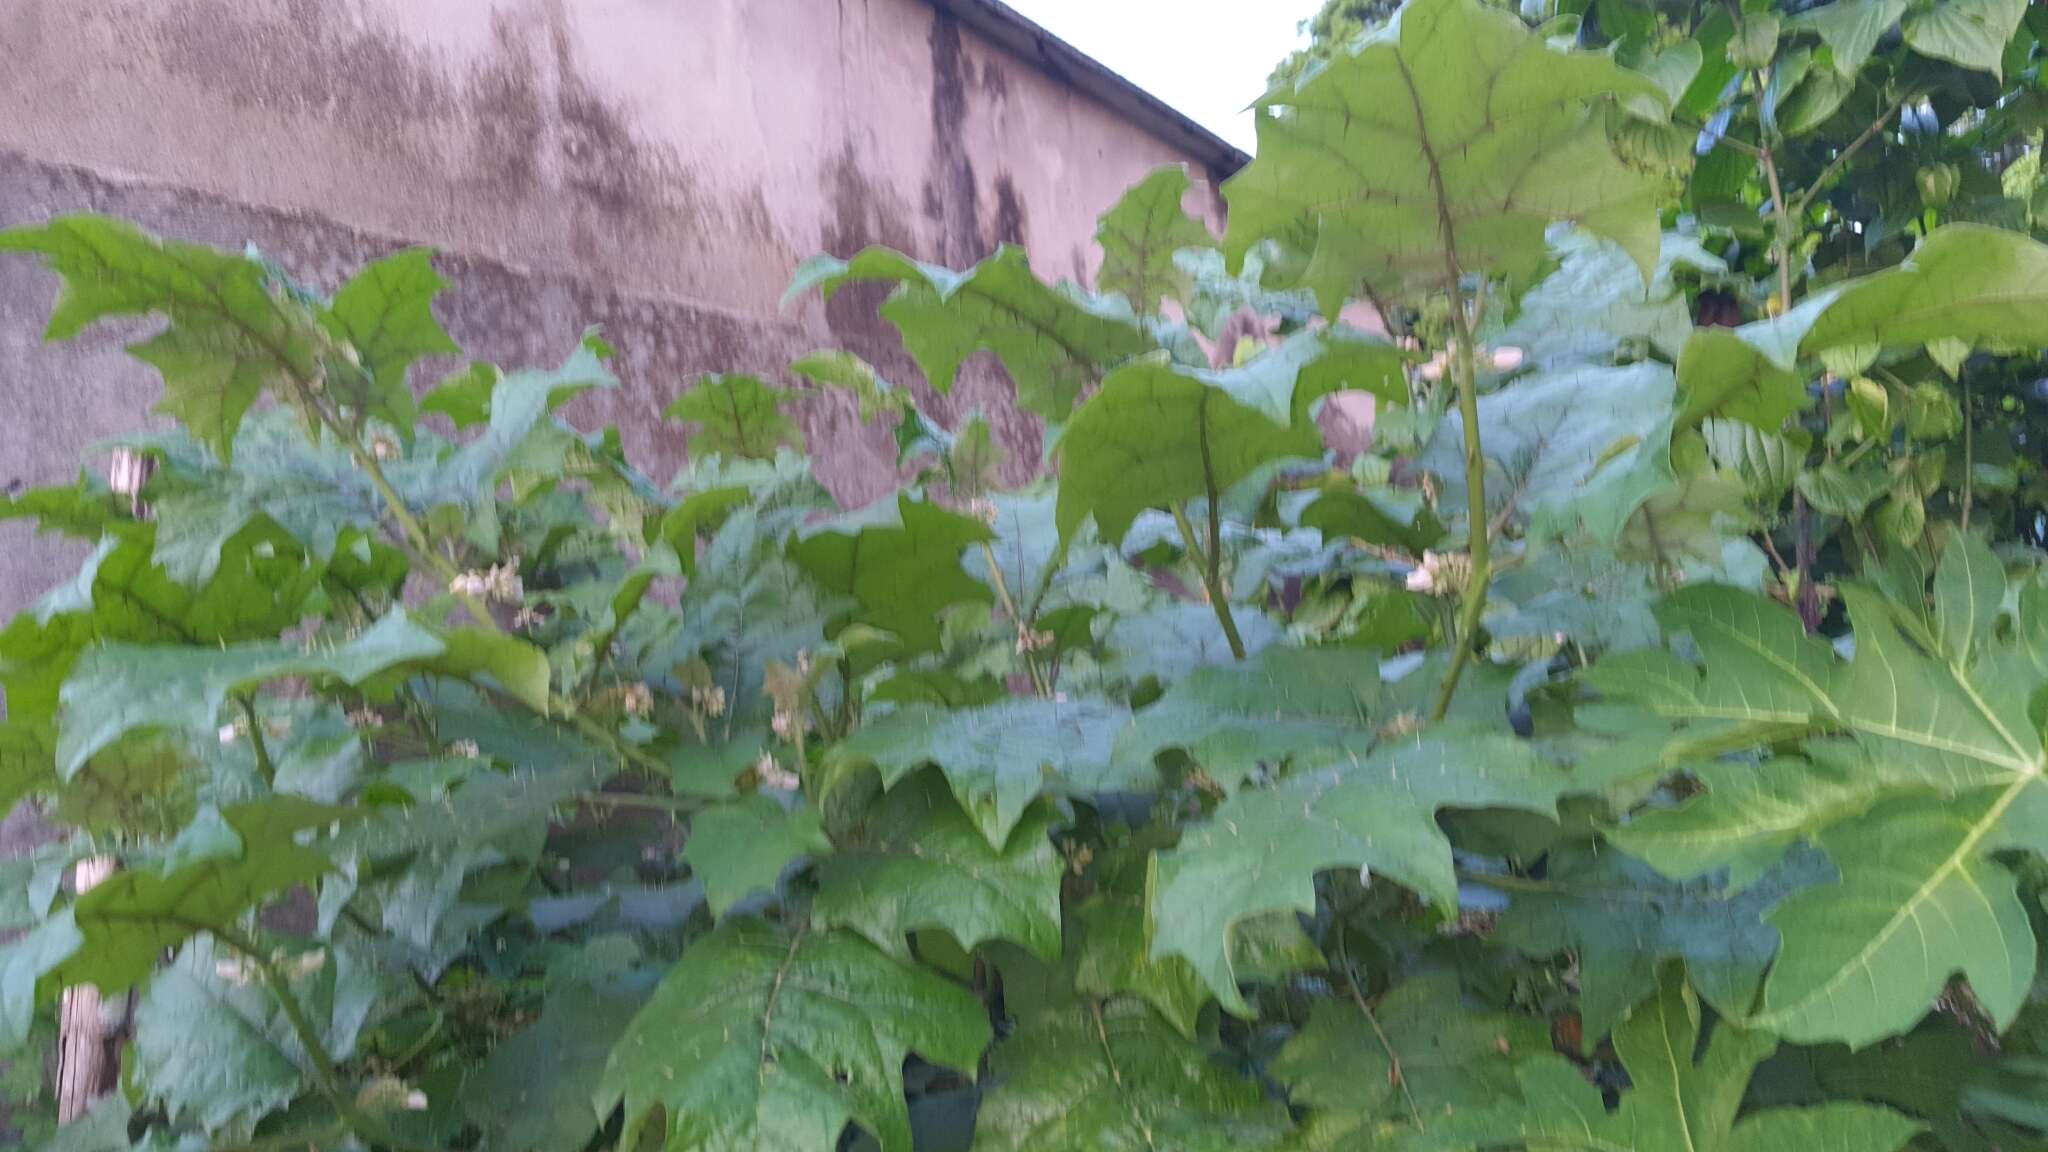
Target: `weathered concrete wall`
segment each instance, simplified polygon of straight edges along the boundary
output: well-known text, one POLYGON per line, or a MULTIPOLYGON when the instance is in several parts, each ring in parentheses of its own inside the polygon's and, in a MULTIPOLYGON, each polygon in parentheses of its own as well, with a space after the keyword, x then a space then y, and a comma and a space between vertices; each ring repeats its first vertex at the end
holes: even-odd
MULTIPOLYGON (((683 457, 680 431, 657 427, 656 414, 703 370, 780 373, 793 357, 827 344, 861 350, 897 379, 916 378, 868 293, 778 307, 792 267, 807 255, 885 242, 931 260, 964 266, 1008 240, 1027 244, 1042 275, 1091 277, 1094 217, 1151 167, 1191 158, 1037 68, 1002 52, 919 0, 0 0, 0 226, 81 210, 117 212, 172 236, 230 246, 253 242, 300 277, 330 288, 365 261, 409 243, 438 245, 454 288, 442 314, 471 353, 512 366, 553 362, 588 323, 602 324, 625 353, 624 389, 571 412, 581 423, 620 422, 632 450, 659 475, 683 457)), ((134 331, 104 331, 74 346, 41 346, 38 336, 55 282, 24 259, 0 260, 0 486, 65 481, 89 443, 143 426, 159 384, 119 350, 134 331)), ((803 419, 837 494, 853 503, 892 485, 888 436, 859 426, 850 406, 816 403, 803 419)), ((24 605, 77 558, 66 546, 0 524, 0 618, 24 605)), ((1039 433, 992 371, 967 376, 940 413, 984 409, 1023 470, 1037 460, 1039 433)))

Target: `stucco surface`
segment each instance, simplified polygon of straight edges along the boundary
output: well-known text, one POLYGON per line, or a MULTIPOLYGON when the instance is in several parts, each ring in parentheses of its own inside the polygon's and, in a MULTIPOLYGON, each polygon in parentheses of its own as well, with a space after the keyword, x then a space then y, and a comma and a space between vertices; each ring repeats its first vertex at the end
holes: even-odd
MULTIPOLYGON (((654 417, 702 371, 752 371, 779 378, 789 360, 819 346, 848 346, 876 360, 893 379, 917 381, 869 292, 780 306, 791 268, 808 255, 887 243, 929 260, 964 266, 1006 241, 1026 244, 1041 275, 1092 279, 1094 218, 1145 171, 1189 157, 1054 77, 993 47, 919 0, 0 0, 0 226, 82 210, 118 212, 172 236, 236 247, 252 242, 306 281, 330 288, 367 260, 409 243, 436 245, 453 285, 442 318, 470 352, 511 366, 553 362, 587 324, 602 324, 624 354, 623 389, 571 411, 584 426, 615 421, 658 478, 686 456, 681 434, 654 417)), ((89 444, 146 426, 158 384, 120 350, 141 328, 105 328, 75 345, 43 346, 39 329, 56 283, 25 259, 0 260, 0 486, 54 483, 74 475, 89 444)), ((814 402, 802 416, 829 484, 846 503, 866 502, 894 484, 889 436, 860 426, 849 404, 814 402)), ((1000 373, 983 364, 936 406, 943 419, 982 409, 1023 473, 1039 459, 1039 428, 1016 410, 1000 373)), ((0 524, 0 617, 21 608, 77 559, 73 548, 0 524)), ((1193 209, 1218 217, 1216 200, 1198 193, 1193 209)))

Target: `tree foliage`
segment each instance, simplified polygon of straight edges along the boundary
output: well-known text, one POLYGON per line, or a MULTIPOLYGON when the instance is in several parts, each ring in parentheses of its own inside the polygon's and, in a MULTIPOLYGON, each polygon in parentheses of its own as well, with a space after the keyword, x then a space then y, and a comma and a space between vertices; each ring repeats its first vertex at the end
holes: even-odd
POLYGON ((1044 478, 1001 491, 986 423, 945 424, 850 353, 820 350, 777 374, 680 381, 670 407, 693 462, 665 485, 635 469, 616 429, 578 430, 557 409, 582 389, 612 387, 611 346, 592 332, 552 369, 469 364, 421 394, 422 373, 451 355, 431 253, 398 252, 326 296, 270 265, 83 216, 0 233, 0 251, 38 255, 63 279, 48 335, 69 339, 103 318, 163 317, 133 353, 161 371, 175 430, 129 442, 157 465, 138 507, 92 479, 8 496, 0 511, 93 545, 80 572, 0 630, 0 799, 39 801, 67 838, 0 870, 0 1049, 45 1043, 66 986, 138 993, 123 1092, 61 1138, 91 1148, 676 1149, 1932 1150, 2047 1148, 2048 576, 2042 569, 2043 444, 2039 21, 2003 1, 1495 5, 1414 0, 1398 13, 1334 4, 1315 50, 1259 103, 1260 155, 1226 185, 1227 240, 1185 214, 1186 172, 1156 172, 1102 218, 1103 290, 1044 282, 1014 247, 960 272, 880 249, 821 257, 798 273, 795 295, 870 281, 933 389, 987 353, 1052 430, 1044 478), (868 509, 833 508, 797 441, 811 388, 844 389, 897 437, 906 484, 868 509), (1346 391, 1375 403, 1375 444, 1347 459, 1327 450, 1317 420, 1346 391), (1216 367, 1200 339, 1247 311, 1257 332, 1216 367), (60 883, 71 862, 102 853, 120 870, 85 895, 60 883), (1388 323, 1385 341, 1333 321, 1362 303, 1388 323))

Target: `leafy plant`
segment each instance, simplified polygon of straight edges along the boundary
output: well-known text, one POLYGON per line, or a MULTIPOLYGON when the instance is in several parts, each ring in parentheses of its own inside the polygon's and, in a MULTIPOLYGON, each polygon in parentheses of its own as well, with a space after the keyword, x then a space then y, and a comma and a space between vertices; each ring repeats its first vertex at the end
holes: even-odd
POLYGON ((46 1044, 65 986, 139 992, 122 1090, 59 1139, 90 1148, 725 1149, 2016 1149, 2048 1147, 2048 991, 2038 959, 2048 927, 2048 580, 2041 563, 2043 405, 2037 20, 2005 3, 1573 4, 1515 14, 1471 0, 1413 0, 1379 30, 1326 40, 1260 102, 1260 156, 1229 184, 1226 239, 1183 211, 1187 173, 1156 172, 1102 219, 1102 289, 1041 281, 1018 248, 957 272, 881 249, 807 264, 793 293, 892 284, 883 311, 936 391, 985 352, 1049 427, 1046 476, 1007 492, 986 423, 946 425, 852 354, 821 349, 776 378, 706 375, 670 405, 693 462, 665 486, 634 468, 615 429, 583 432, 556 413, 577 392, 617 385, 595 331, 551 369, 465 364, 433 316, 442 283, 427 252, 398 253, 326 296, 274 267, 82 216, 0 234, 64 278, 49 335, 148 313, 168 325, 133 351, 161 371, 176 430, 127 443, 156 467, 133 500, 87 477, 0 506, 94 546, 81 572, 0 630, 0 801, 37 800, 66 838, 3 871, 0 1048, 46 1044), (796 414, 812 389, 843 389, 897 437, 906 485, 867 509, 836 509, 801 455, 796 414), (1336 396, 1374 407, 1373 444, 1329 451, 1318 422, 1336 396), (60 880, 83 857, 115 858, 114 878, 80 895, 60 880))

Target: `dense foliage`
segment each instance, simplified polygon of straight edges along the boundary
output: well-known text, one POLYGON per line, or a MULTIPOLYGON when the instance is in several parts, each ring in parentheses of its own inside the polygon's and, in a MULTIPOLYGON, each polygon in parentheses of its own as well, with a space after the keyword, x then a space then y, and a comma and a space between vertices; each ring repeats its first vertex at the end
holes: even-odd
POLYGON ((0 506, 93 546, 80 574, 0 630, 0 803, 36 796, 69 838, 3 867, 0 1049, 46 1042, 64 986, 139 995, 120 1091, 51 1148, 918 1149, 2018 1150, 2047 1148, 2048 582, 2040 560, 2048 249, 2033 238, 2041 189, 2037 17, 2013 0, 1844 0, 1796 9, 1604 0, 1541 23, 1470 0, 1412 0, 1396 18, 1274 88, 1220 246, 1180 208, 1188 177, 1158 172, 1102 220, 1104 296, 1039 280, 1018 249, 958 272, 878 249, 806 265, 792 297, 873 283, 931 390, 986 352, 1050 428, 1047 480, 998 491, 999 447, 978 418, 947 428, 857 356, 828 349, 790 366, 800 386, 709 375, 674 401, 693 463, 664 487, 557 409, 615 381, 597 332, 550 370, 465 366, 416 398, 409 370, 457 353, 431 309, 443 285, 425 252, 394 254, 324 297, 271 266, 80 216, 0 234, 62 276, 50 337, 145 313, 169 322, 131 351, 161 371, 175 431, 126 442, 156 465, 137 503, 90 476, 0 506), (909 486, 869 509, 835 509, 799 453, 795 404, 837 388, 896 433, 909 486), (1339 459, 1317 425, 1338 392, 1375 398, 1374 444, 1339 459), (113 879, 76 895, 66 869, 94 854, 119 860, 113 879), (1390 322, 1391 342, 1334 321, 1362 303, 1390 322))

